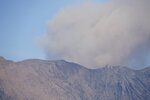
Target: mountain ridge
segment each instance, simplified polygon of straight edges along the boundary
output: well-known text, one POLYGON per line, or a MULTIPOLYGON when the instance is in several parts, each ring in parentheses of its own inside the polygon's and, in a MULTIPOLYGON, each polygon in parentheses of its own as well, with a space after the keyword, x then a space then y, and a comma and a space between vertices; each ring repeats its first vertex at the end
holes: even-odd
POLYGON ((95 69, 91 68, 88 68, 79 64, 72 62, 61 59, 62 60, 49 60, 35 59, 36 58, 32 59, 27 59, 19 61, 14 61, 5 59, 4 57, 0 56, 0 61, 7 61, 17 63, 19 63, 31 61, 38 61, 51 62, 65 62, 79 65, 80 66, 90 70, 97 70, 103 68, 111 68, 115 67, 113 68, 118 67, 119 69, 119 67, 123 68, 127 68, 131 70, 140 70, 149 69, 150 71, 150 66, 144 67, 146 68, 138 69, 130 68, 126 66, 116 65, 118 66, 112 65, 110 65, 102 66, 98 68, 93 68, 95 69))
POLYGON ((101 68, 95 69, 90 69, 78 64, 61 60, 57 60, 53 61, 36 59, 32 59, 15 62, 8 60, 2 59, 0 63, 0 100, 56 100, 149 100, 150 96, 150 67, 144 69, 138 70, 131 69, 126 67, 114 66, 109 66, 101 68))

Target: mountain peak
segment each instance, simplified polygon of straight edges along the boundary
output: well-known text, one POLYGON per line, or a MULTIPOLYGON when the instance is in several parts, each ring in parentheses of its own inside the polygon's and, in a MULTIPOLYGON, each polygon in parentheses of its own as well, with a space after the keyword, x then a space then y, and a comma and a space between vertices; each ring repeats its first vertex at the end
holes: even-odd
POLYGON ((1 56, 0 57, 0 62, 3 61, 5 61, 5 58, 1 56))

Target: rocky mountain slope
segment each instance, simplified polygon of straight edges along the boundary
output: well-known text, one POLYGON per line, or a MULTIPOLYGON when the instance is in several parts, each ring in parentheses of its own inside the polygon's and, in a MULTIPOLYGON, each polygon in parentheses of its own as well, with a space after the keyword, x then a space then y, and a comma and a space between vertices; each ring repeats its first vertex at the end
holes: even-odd
POLYGON ((142 70, 133 70, 126 67, 113 66, 105 67, 97 69, 88 69, 80 65, 73 63, 67 62, 62 60, 54 61, 49 61, 34 59, 17 62, 6 60, 2 57, 0 57, 0 100, 150 100, 150 67, 146 68, 142 70))

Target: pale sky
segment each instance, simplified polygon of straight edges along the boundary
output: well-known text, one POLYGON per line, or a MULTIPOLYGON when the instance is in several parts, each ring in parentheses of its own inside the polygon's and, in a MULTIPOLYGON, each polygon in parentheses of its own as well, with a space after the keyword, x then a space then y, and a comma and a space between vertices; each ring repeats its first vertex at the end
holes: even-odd
MULTIPOLYGON (((0 0, 0 47, 0 55, 5 57, 5 58, 13 60, 18 61, 25 59, 32 58, 36 58, 45 59, 45 55, 42 49, 35 45, 34 40, 40 35, 44 33, 46 33, 46 29, 48 20, 50 20, 60 9, 65 7, 66 6, 80 3, 84 1, 85 0, 0 0)), ((92 0, 95 1, 100 1, 98 0, 92 0)))

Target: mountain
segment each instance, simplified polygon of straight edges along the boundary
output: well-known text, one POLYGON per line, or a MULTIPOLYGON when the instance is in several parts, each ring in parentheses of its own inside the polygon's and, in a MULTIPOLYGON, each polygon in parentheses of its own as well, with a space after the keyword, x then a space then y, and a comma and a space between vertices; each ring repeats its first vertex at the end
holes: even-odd
POLYGON ((140 70, 134 70, 126 67, 116 66, 107 66, 102 68, 96 69, 89 69, 80 65, 62 60, 54 61, 43 60, 33 59, 16 62, 4 59, 3 57, 0 57, 0 100, 150 100, 150 67, 140 70))

